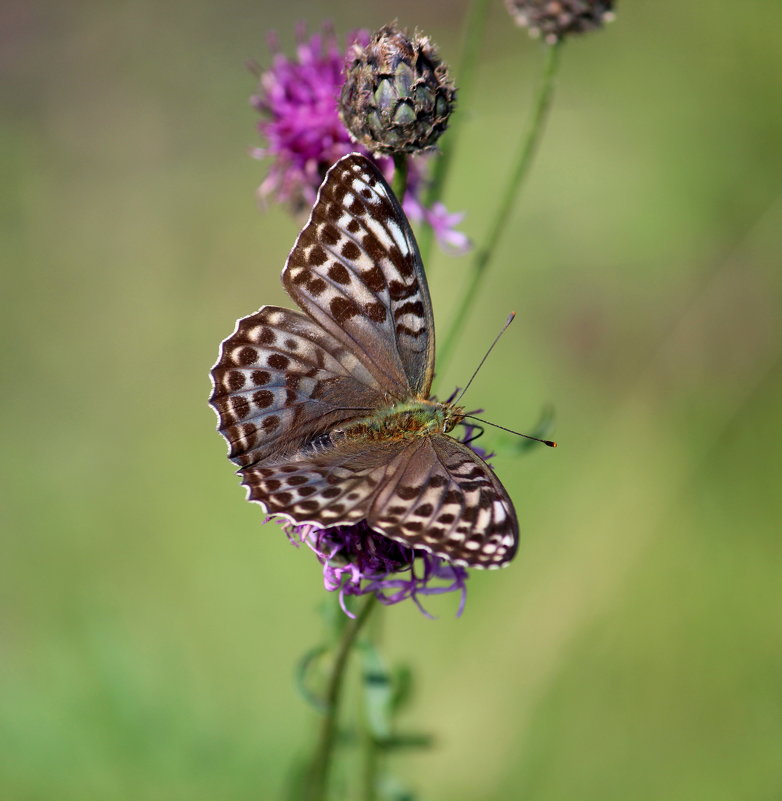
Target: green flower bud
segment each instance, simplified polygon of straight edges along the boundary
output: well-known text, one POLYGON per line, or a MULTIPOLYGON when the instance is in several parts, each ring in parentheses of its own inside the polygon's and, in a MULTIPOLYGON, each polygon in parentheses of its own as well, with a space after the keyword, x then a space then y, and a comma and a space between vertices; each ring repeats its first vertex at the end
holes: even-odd
POLYGON ((345 79, 340 98, 340 117, 353 138, 372 152, 387 154, 415 152, 433 146, 446 127, 454 105, 455 89, 435 47, 428 38, 417 33, 410 37, 395 25, 388 25, 377 31, 365 48, 355 43, 348 55, 345 79))

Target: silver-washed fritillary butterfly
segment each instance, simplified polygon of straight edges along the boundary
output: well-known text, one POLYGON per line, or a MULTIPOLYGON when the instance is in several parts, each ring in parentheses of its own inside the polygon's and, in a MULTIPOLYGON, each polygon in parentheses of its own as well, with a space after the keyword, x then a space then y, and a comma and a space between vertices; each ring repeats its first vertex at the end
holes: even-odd
POLYGON ((409 547, 429 551, 458 565, 493 569, 507 564, 517 551, 518 525, 512 501, 488 465, 471 449, 447 434, 463 419, 464 410, 456 405, 428 400, 434 369, 434 323, 428 287, 418 248, 403 210, 376 166, 361 154, 351 154, 338 161, 327 173, 309 219, 293 247, 281 276, 285 289, 304 313, 269 305, 238 321, 235 332, 222 343, 219 360, 212 370, 213 392, 210 400, 250 501, 297 524, 311 523, 324 528, 366 521, 372 529, 409 547))

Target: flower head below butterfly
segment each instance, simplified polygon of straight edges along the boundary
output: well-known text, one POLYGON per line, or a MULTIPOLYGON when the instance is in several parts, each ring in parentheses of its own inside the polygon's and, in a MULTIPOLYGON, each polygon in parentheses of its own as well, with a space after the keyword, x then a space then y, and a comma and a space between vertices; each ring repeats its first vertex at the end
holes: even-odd
POLYGON ((465 416, 461 407, 428 399, 434 373, 434 320, 423 265, 407 218, 379 170, 364 155, 352 154, 341 159, 327 172, 309 219, 291 251, 282 274, 283 285, 302 312, 268 305, 238 322, 235 332, 224 341, 214 370, 211 401, 250 500, 296 526, 310 525, 323 529, 366 523, 373 531, 411 549, 430 553, 460 567, 497 568, 506 565, 517 551, 518 527, 512 502, 489 466, 470 448, 448 434, 465 416))

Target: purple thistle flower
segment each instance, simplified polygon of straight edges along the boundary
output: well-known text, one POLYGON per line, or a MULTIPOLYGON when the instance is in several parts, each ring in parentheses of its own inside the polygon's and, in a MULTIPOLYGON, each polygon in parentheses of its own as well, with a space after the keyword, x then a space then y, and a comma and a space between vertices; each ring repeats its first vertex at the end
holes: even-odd
MULTIPOLYGON (((296 29, 297 49, 296 58, 290 59, 280 52, 277 37, 270 37, 269 45, 273 55, 271 68, 259 72, 259 91, 251 97, 251 105, 263 116, 257 128, 268 144, 250 151, 254 158, 272 158, 269 172, 258 189, 261 199, 272 197, 291 204, 296 211, 313 205, 318 189, 329 167, 341 157, 352 152, 360 152, 373 158, 389 181, 393 174, 393 160, 389 157, 372 157, 364 147, 352 141, 339 117, 338 106, 344 75, 345 50, 341 49, 333 29, 325 24, 321 32, 307 37, 305 25, 301 24, 296 29)), ((463 214, 451 214, 440 202, 427 209, 421 199, 425 184, 426 155, 408 160, 408 182, 403 207, 410 220, 430 225, 445 251, 463 253, 470 249, 469 238, 454 227, 462 221, 463 214)), ((365 46, 369 42, 370 32, 358 29, 347 36, 347 50, 355 43, 365 46)))
POLYGON ((345 596, 359 596, 374 593, 382 604, 391 605, 410 598, 427 617, 432 617, 423 606, 419 597, 460 590, 461 596, 457 617, 462 614, 466 598, 467 570, 422 550, 413 550, 380 534, 361 521, 357 524, 322 528, 312 525, 297 526, 282 521, 283 528, 293 544, 304 543, 312 549, 323 566, 324 587, 330 591, 339 591, 340 606, 349 617, 355 616, 346 608, 345 596))

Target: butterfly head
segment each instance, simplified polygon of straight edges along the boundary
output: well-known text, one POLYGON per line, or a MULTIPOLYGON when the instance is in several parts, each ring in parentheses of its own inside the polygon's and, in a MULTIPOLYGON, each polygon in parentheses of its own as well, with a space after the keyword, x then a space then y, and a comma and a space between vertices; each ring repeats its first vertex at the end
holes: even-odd
POLYGON ((464 420, 465 414, 465 408, 455 405, 446 403, 441 405, 442 412, 443 428, 444 433, 448 433, 453 430, 455 426, 459 424, 464 420))

